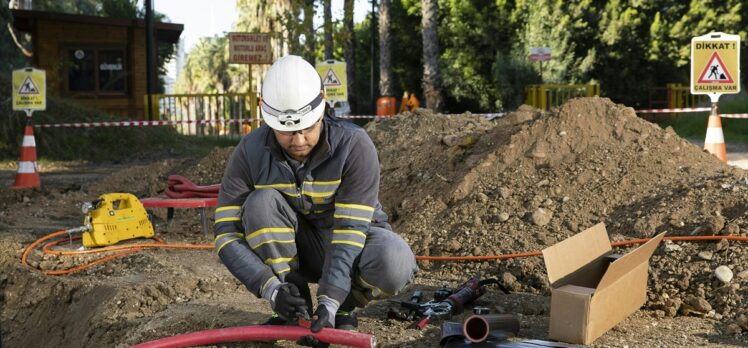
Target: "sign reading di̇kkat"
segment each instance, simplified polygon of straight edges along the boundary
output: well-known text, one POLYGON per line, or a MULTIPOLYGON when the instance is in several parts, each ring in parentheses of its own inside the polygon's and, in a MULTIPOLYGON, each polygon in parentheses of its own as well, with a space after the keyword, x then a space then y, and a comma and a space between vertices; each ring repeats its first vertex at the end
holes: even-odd
POLYGON ((740 92, 740 36, 716 32, 692 38, 691 45, 691 94, 711 94, 713 103, 722 94, 734 94, 740 92))
POLYGON ((347 91, 346 62, 331 60, 328 60, 317 63, 316 69, 322 80, 326 96, 328 101, 347 101, 348 98, 347 91))
POLYGON ((256 33, 232 32, 228 34, 229 40, 229 63, 244 64, 272 64, 272 53, 269 33, 256 33))
POLYGON ((46 110, 46 75, 44 70, 31 68, 23 68, 25 69, 14 70, 12 74, 12 106, 13 110, 25 110, 29 112, 32 110, 46 110))

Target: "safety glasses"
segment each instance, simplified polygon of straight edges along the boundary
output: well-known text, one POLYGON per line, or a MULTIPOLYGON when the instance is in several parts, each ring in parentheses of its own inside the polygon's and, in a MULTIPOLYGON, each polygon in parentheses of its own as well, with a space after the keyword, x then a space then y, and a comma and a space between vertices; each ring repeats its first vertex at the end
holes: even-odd
POLYGON ((321 122, 322 118, 321 118, 311 126, 300 130, 294 131, 285 131, 273 130, 277 133, 284 136, 293 136, 297 134, 299 134, 304 135, 309 133, 315 129, 317 125, 321 122))

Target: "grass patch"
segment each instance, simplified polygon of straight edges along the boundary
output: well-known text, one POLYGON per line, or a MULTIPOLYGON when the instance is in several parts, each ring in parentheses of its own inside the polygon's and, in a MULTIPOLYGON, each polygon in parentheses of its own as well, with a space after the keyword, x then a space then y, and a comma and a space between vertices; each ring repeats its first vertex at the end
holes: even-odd
MULTIPOLYGON (((670 126, 681 137, 689 139, 703 139, 705 136, 709 112, 701 112, 697 113, 685 113, 675 114, 671 117, 654 121, 663 128, 670 126)), ((721 118, 724 135, 727 141, 737 143, 748 143, 748 119, 737 119, 721 118)), ((718 105, 720 114, 727 114, 748 113, 748 96, 742 94, 740 97, 726 101, 720 101, 718 105)))

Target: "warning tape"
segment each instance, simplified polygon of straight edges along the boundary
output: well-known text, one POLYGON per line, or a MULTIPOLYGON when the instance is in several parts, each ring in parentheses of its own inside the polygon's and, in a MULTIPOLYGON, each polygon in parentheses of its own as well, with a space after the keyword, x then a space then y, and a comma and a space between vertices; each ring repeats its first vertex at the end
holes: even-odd
POLYGON ((727 118, 740 119, 744 119, 748 118, 748 114, 722 114, 718 117, 727 118))
POLYGON ((668 113, 691 112, 700 112, 709 111, 712 109, 709 107, 698 107, 694 108, 681 108, 659 109, 645 109, 635 110, 636 113, 668 113))
MULTIPOLYGON (((130 127, 153 126, 171 126, 181 124, 227 124, 259 121, 259 119, 227 119, 223 120, 166 120, 144 121, 112 121, 90 122, 57 123, 43 124, 34 124, 34 128, 85 128, 108 127, 130 127)), ((350 119, 373 119, 382 118, 381 116, 371 115, 350 115, 346 116, 340 116, 337 118, 350 119)), ((490 120, 504 116, 504 113, 491 113, 489 114, 471 114, 477 116, 483 116, 490 120)))
POLYGON ((143 121, 113 121, 91 122, 60 123, 50 124, 35 124, 34 128, 83 128, 106 127, 127 127, 150 126, 159 126, 176 125, 184 123, 191 124, 206 124, 229 123, 251 122, 256 120, 248 119, 228 119, 224 120, 181 120, 183 121, 171 120, 143 121))

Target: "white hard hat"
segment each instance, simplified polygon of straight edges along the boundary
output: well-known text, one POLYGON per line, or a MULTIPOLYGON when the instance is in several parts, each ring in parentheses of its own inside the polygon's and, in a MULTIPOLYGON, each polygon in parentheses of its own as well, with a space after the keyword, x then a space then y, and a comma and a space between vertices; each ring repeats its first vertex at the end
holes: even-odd
POLYGON ((287 55, 277 60, 268 70, 262 85, 260 107, 264 122, 274 129, 281 131, 297 131, 310 127, 322 117, 325 106, 321 78, 313 66, 299 56, 287 55))

